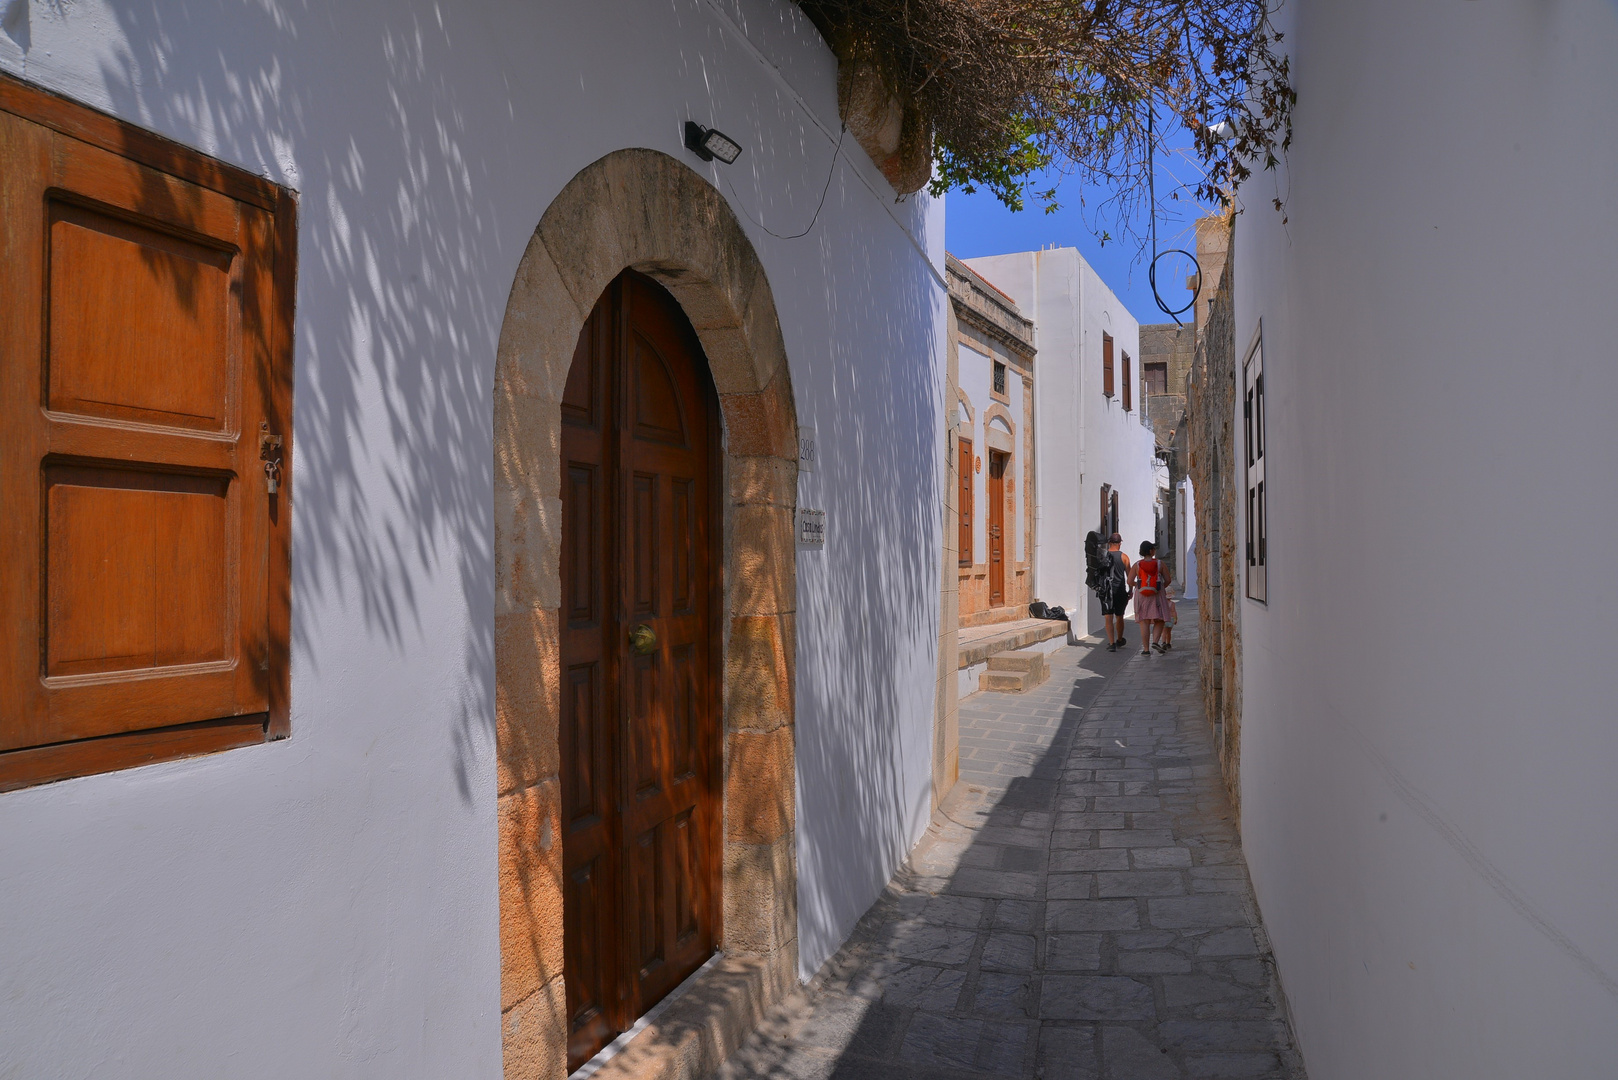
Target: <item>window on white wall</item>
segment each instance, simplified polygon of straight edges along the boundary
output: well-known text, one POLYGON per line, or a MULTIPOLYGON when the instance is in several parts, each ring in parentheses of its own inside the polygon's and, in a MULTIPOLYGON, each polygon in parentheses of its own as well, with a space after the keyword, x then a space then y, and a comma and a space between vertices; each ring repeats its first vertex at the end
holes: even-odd
POLYGON ((1262 340, 1261 333, 1255 340, 1243 367, 1243 416, 1245 449, 1246 527, 1246 596, 1261 602, 1267 601, 1267 540, 1265 404, 1262 340))

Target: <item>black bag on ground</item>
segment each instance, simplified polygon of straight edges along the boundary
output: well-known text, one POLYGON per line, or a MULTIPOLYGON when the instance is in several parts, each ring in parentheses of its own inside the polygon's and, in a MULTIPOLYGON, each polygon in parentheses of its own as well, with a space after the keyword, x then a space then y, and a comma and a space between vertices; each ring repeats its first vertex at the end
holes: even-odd
POLYGON ((1049 618, 1049 610, 1047 606, 1044 602, 1035 600, 1029 606, 1029 614, 1031 618, 1040 619, 1044 619, 1049 618))

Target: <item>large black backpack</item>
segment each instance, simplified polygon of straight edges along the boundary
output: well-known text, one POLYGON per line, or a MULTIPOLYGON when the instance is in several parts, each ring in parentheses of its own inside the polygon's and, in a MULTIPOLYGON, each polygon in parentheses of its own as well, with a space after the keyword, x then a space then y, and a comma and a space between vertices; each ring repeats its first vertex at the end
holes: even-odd
POLYGON ((1098 533, 1091 531, 1087 536, 1084 543, 1084 551, 1086 563, 1086 587, 1094 592, 1102 589, 1107 569, 1106 551, 1098 533))

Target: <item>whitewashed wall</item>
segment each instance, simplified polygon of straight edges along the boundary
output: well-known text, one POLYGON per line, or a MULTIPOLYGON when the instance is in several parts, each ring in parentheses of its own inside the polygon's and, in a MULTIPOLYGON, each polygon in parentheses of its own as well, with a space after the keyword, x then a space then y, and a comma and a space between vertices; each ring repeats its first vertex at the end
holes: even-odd
POLYGON ((1269 407, 1269 604, 1242 604, 1242 830, 1250 866, 1312 1080, 1615 1076, 1618 1039, 1618 727, 1611 674, 1618 633, 1605 611, 1618 571, 1601 546, 1618 519, 1610 465, 1618 370, 1610 318, 1613 252, 1618 249, 1618 63, 1618 7, 1607 0, 1441 2, 1426 0, 1295 0, 1282 8, 1300 97, 1287 170, 1252 182, 1235 234, 1237 346, 1245 350, 1262 322, 1269 407), (1286 225, 1268 205, 1277 190, 1287 196, 1286 225))
POLYGON ((924 827, 928 815, 940 548, 937 479, 944 355, 942 204, 895 196, 850 138, 835 169, 835 59, 786 0, 618 0, 585 4, 361 0, 313 7, 284 0, 27 0, 6 5, 0 67, 293 187, 301 193, 296 341, 292 739, 280 743, 0 795, 0 1075, 34 1077, 500 1076, 492 664, 492 376, 495 341, 520 255, 547 204, 579 169, 618 147, 656 147, 717 179, 761 254, 781 317, 801 421, 818 429, 819 469, 801 480, 801 501, 828 511, 827 549, 799 556, 797 720, 800 943, 806 973, 838 945, 924 827), (702 165, 680 148, 686 118, 717 124, 746 148, 736 166, 702 165), (807 226, 830 176, 824 212, 805 238, 778 240, 807 226))
POLYGON ((1175 562, 1181 590, 1185 599, 1193 600, 1198 598, 1198 575, 1196 555, 1197 523, 1195 513, 1195 495, 1194 486, 1190 477, 1185 477, 1179 483, 1175 491, 1175 512, 1177 516, 1176 536, 1178 548, 1175 562))
POLYGON ((1009 295, 1036 325, 1035 422, 1037 497, 1034 572, 1040 600, 1083 614, 1096 605, 1084 585, 1083 537, 1099 522, 1101 485, 1109 484, 1119 492, 1123 546, 1133 559, 1142 539, 1153 539, 1155 531, 1154 435, 1140 420, 1139 326, 1136 320, 1074 248, 1062 248, 964 260, 1009 295), (1117 370, 1114 399, 1105 399, 1102 390, 1102 333, 1113 335, 1117 370), (1123 354, 1128 353, 1133 370, 1135 408, 1125 413, 1121 403, 1123 354))

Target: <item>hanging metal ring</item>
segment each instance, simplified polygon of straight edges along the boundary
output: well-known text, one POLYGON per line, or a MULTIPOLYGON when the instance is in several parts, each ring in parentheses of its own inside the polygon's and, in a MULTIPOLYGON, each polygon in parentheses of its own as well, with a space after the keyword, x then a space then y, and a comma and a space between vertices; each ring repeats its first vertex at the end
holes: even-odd
POLYGON ((1177 322, 1180 315, 1192 309, 1199 298, 1202 285, 1202 274, 1199 262, 1193 254, 1183 249, 1168 249, 1154 255, 1148 269, 1149 283, 1157 306, 1177 322), (1173 254, 1185 255, 1195 269, 1196 286, 1190 301, 1179 309, 1171 309, 1163 299, 1158 290, 1156 268, 1160 259, 1173 254))

